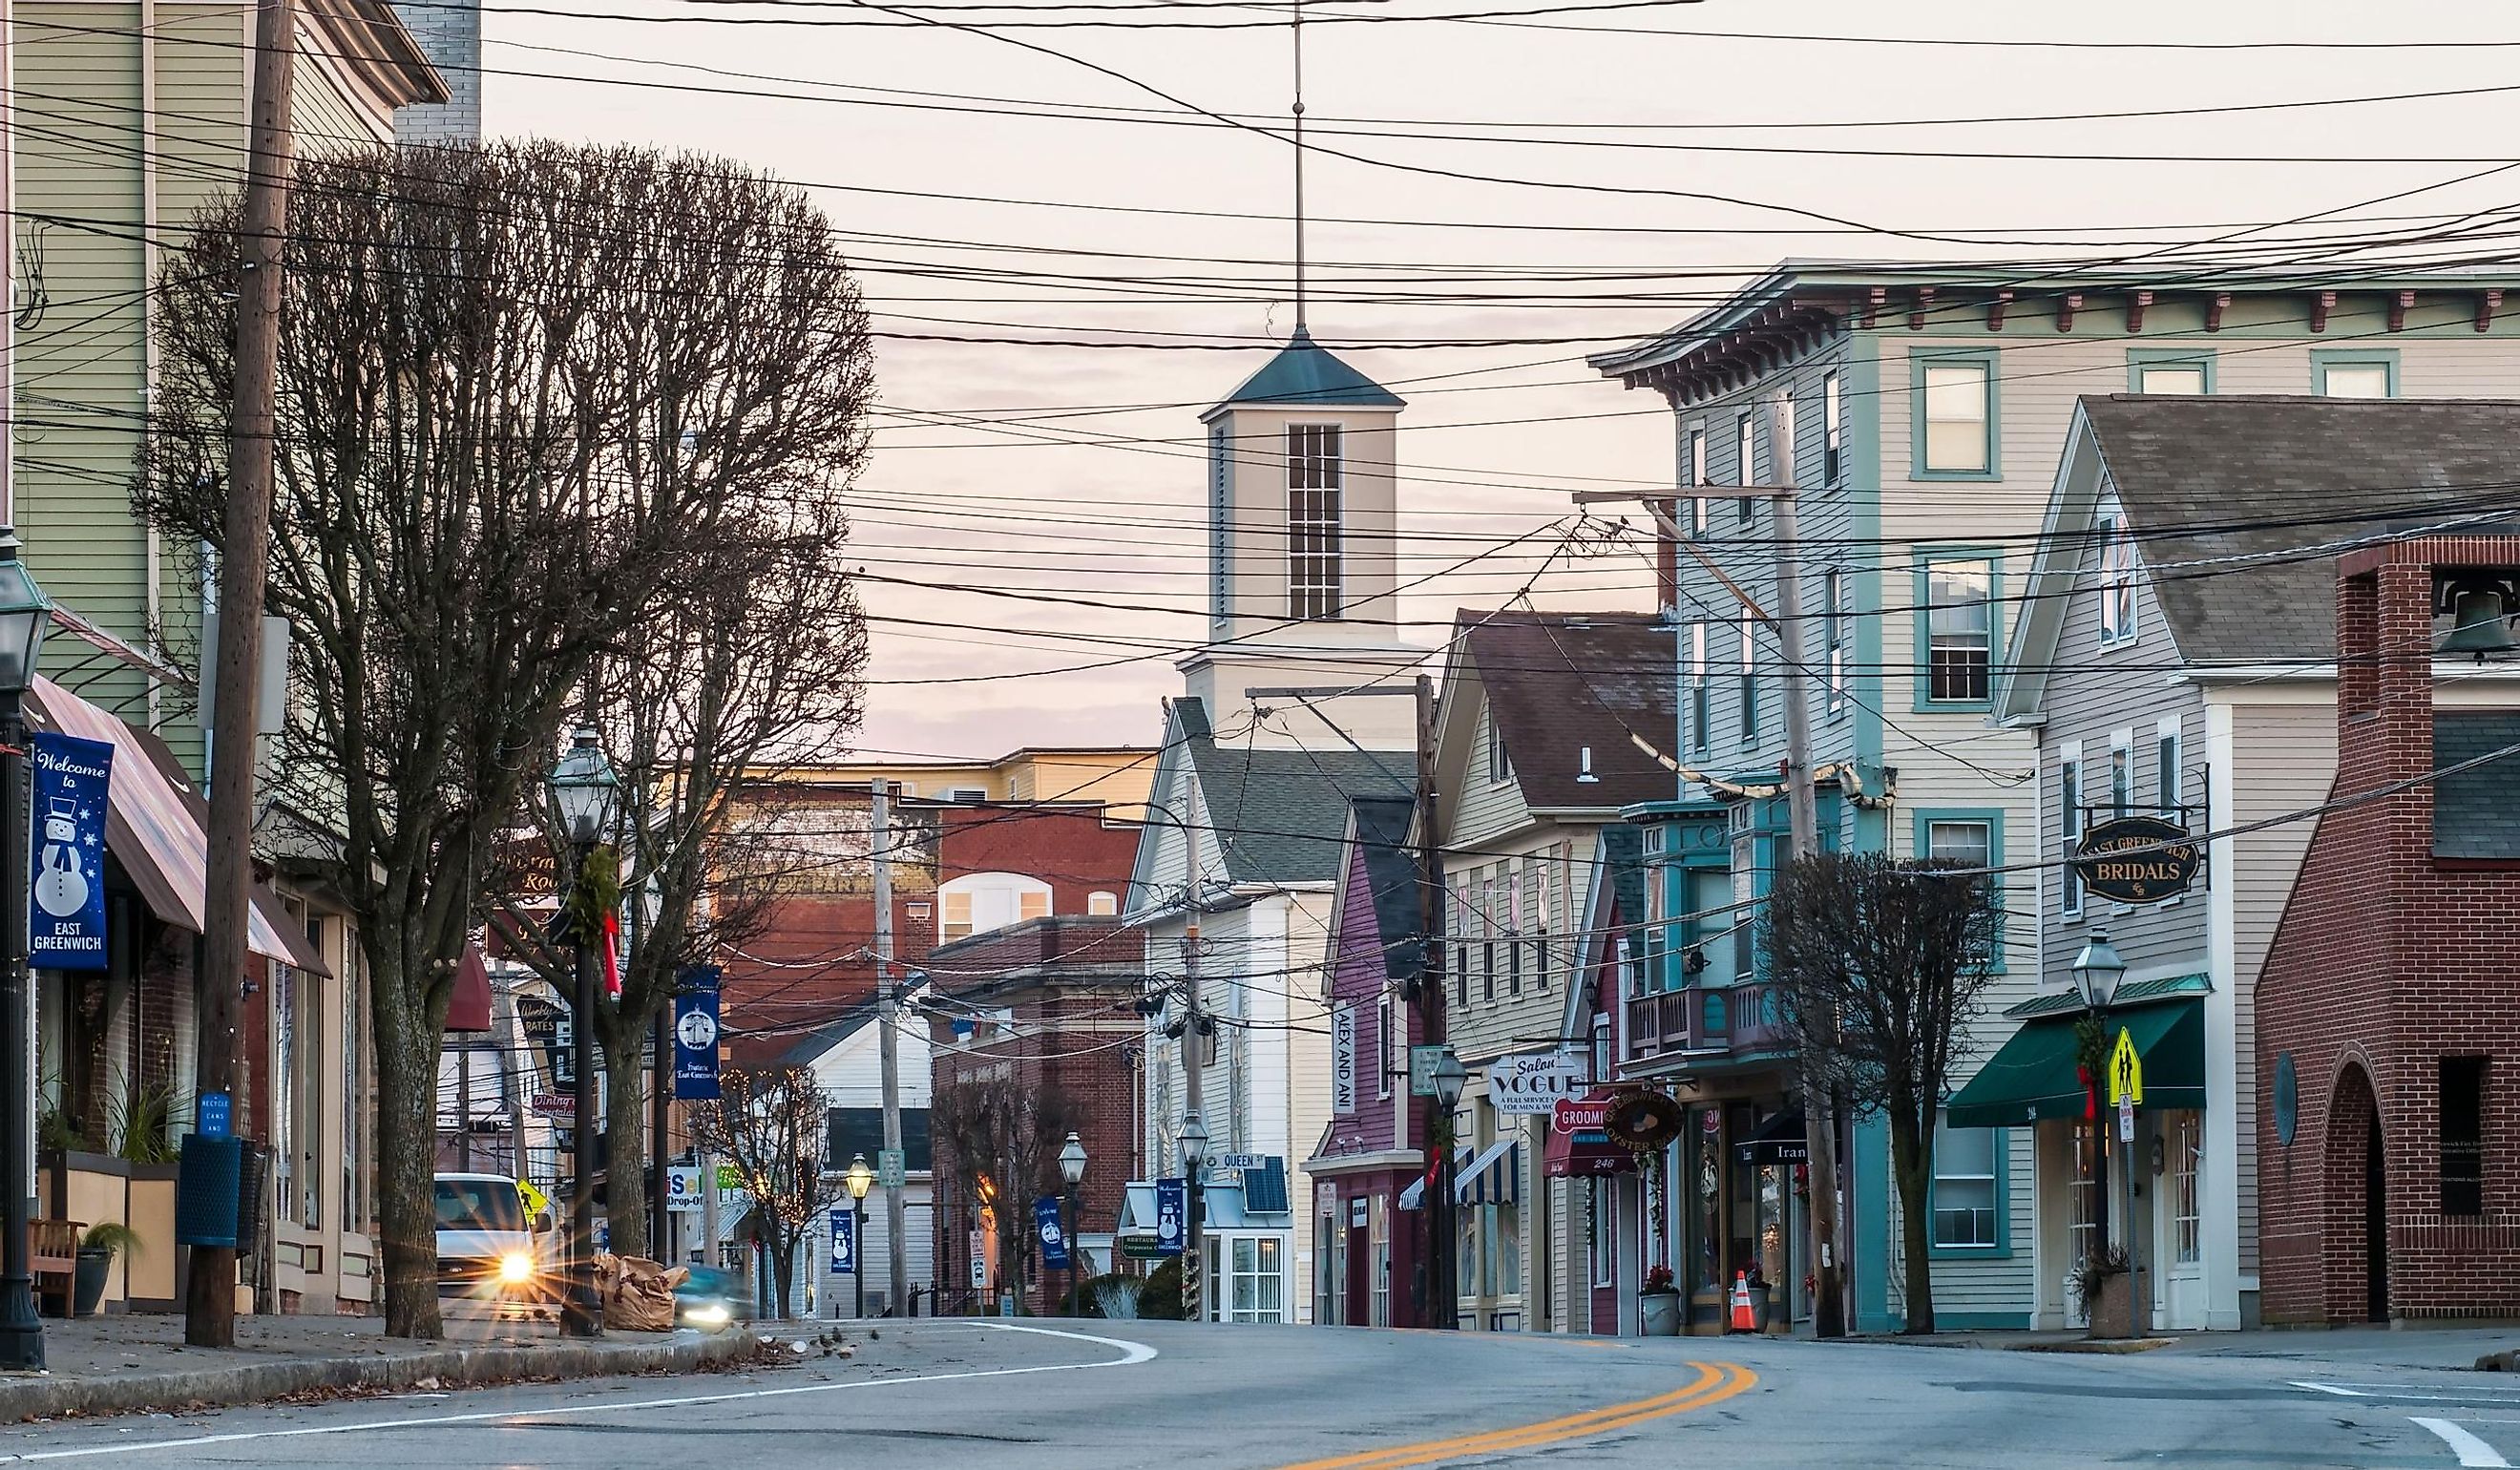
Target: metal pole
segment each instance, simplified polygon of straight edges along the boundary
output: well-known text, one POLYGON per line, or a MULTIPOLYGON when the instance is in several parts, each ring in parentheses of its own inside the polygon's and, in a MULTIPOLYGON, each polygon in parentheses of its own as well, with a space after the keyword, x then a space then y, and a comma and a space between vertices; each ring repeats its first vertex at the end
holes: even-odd
MULTIPOLYGON (((888 974, 893 949, 891 866, 888 782, 879 777, 871 782, 872 858, 875 912, 875 986, 880 1065, 883 1149, 886 1155, 899 1161, 906 1172, 902 1124, 895 997, 888 974)), ((893 1175, 884 1180, 890 1312, 907 1314, 909 1294, 904 1189, 893 1175)))
POLYGON ((1203 1195, 1200 1165, 1189 1165, 1187 1186, 1189 1210, 1187 1237, 1188 1245, 1184 1282, 1184 1320, 1201 1322, 1207 1320, 1203 1302, 1204 1255, 1202 1236, 1203 1195))
POLYGON ((718 1251, 719 1213, 719 1188, 714 1154, 704 1146, 695 1150, 700 1178, 701 1199, 701 1263, 713 1269, 721 1267, 718 1251))
MULTIPOLYGON (((596 1289, 593 1231, 596 1120, 594 1072, 595 1052, 593 1032, 597 988, 595 956, 586 935, 571 929, 573 988, 571 1046, 574 1171, 568 1230, 568 1281, 562 1321, 563 1335, 581 1338, 602 1335, 596 1289)), ((572 889, 581 879, 592 844, 573 844, 572 889)))
POLYGON ((672 1031, 673 1001, 669 998, 654 1018, 652 1036, 650 1158, 648 1177, 651 1228, 650 1255, 661 1263, 670 1264, 673 1258, 667 1239, 670 1222, 667 1135, 672 1097, 673 1042, 672 1031))
POLYGON ((865 1259, 864 1195, 854 1195, 853 1199, 854 1232, 852 1247, 852 1272, 855 1277, 855 1315, 862 1320, 866 1315, 866 1279, 867 1271, 865 1259))
POLYGON ((33 1143, 32 1000, 26 942, 28 916, 28 767, 22 696, 12 692, 0 706, 0 742, 8 747, 0 762, 0 886, 5 886, 5 956, 0 958, 0 1084, 14 1111, 0 1126, 0 1368, 42 1371, 46 1359, 44 1336, 33 1296, 29 1250, 33 1143))
MULTIPOLYGON (((294 38, 294 0, 259 0, 252 80, 252 118, 241 226, 236 356, 217 601, 219 611, 210 755, 203 948, 197 1035, 196 1096, 236 1093, 239 1070, 238 991, 247 969, 260 648, 275 454, 277 381, 285 235, 293 159, 290 112, 294 38)), ((196 1246, 192 1250, 186 1295, 186 1343, 199 1348, 234 1345, 236 1250, 196 1246)))
POLYGON ((1065 1195, 1065 1218, 1062 1224, 1062 1235, 1068 1255, 1069 1290, 1067 1294, 1069 1314, 1078 1312, 1079 1275, 1081 1249, 1076 1233, 1076 1224, 1080 1214, 1077 1187, 1071 1184, 1065 1195))

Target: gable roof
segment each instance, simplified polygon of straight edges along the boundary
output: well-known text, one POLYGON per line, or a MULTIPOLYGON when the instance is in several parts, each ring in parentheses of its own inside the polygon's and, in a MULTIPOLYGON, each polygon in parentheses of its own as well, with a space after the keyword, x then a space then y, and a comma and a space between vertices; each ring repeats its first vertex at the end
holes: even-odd
POLYGON ((1298 328, 1286 346, 1242 384, 1202 415, 1203 421, 1236 406, 1311 406, 1400 409, 1406 402, 1317 343, 1305 329, 1298 328))
POLYGON ((2335 560, 2342 551, 2430 528, 2466 530, 2520 520, 2520 403, 2489 400, 2371 400, 2265 396, 2197 397, 2122 395, 2082 397, 2064 452, 2013 646, 2013 668, 1998 712, 2020 715, 2038 706, 2102 490, 2114 493, 2135 530, 2149 587, 2182 661, 2191 664, 2324 663, 2335 655, 2335 560))
POLYGON ((1457 612, 1462 646, 1476 675, 1526 805, 1533 810, 1611 809, 1674 794, 1675 776, 1635 742, 1640 735, 1658 749, 1669 745, 1677 718, 1677 650, 1672 630, 1657 614, 1630 612, 1457 612))

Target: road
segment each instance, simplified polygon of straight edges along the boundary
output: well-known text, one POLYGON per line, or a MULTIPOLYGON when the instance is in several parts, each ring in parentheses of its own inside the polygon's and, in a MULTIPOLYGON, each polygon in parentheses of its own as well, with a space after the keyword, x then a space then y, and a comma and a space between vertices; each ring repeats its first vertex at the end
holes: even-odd
POLYGON ((1126 1322, 999 1324, 949 1319, 845 1329, 843 1349, 805 1326, 778 1339, 788 1362, 709 1375, 610 1380, 13 1428, 0 1434, 0 1462, 180 1466, 394 1467, 549 1466, 568 1470, 708 1470, 744 1465, 1024 1470, 1178 1470, 1188 1464, 1256 1470, 1395 1470, 1420 1465, 1539 1463, 1621 1467, 1993 1466, 2012 1470, 2111 1465, 2488 1468, 2520 1456, 2520 1379, 2436 1369, 2384 1368, 2318 1358, 2317 1346, 2261 1355, 2168 1352, 2110 1357, 1737 1339, 1631 1341, 1126 1322))

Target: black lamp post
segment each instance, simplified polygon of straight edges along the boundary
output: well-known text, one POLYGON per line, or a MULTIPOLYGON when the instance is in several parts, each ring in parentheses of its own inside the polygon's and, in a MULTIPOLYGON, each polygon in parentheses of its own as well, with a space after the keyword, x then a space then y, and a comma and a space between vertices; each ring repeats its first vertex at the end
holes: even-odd
POLYGON ((1058 1155, 1058 1163, 1066 1186, 1062 1231, 1068 1259, 1069 1290, 1067 1295, 1071 1312, 1077 1309, 1080 1247, 1076 1234, 1076 1222, 1079 1215, 1078 1192, 1088 1162, 1088 1156, 1077 1132, 1070 1131, 1058 1155))
MULTIPOLYGON (((594 1028, 597 1008, 596 954, 582 925, 569 926, 574 985, 572 1002, 572 1095, 575 1167, 567 1243, 566 1283, 562 1315, 563 1336, 601 1336, 600 1305, 595 1287, 593 1234, 595 1153, 594 1028)), ((570 848, 570 891, 576 890, 594 848, 614 828, 618 816, 618 782, 592 728, 580 726, 547 782, 552 811, 570 848)))
POLYGON ((1429 1325, 1447 1329, 1458 1329, 1460 1286, 1455 1223, 1455 1152, 1451 1137, 1453 1121, 1468 1073, 1448 1044, 1432 1069, 1431 1078, 1440 1114, 1446 1121, 1445 1137, 1428 1141, 1440 1147, 1435 1191, 1439 1197, 1427 1201, 1432 1231, 1441 1240, 1434 1252, 1430 1314, 1438 1318, 1429 1325))
MULTIPOLYGON (((2094 929, 2070 968, 2087 1009, 2098 1025, 2102 1043, 2101 1062, 2091 1081, 2097 1123, 2092 1146, 2093 1213, 2097 1244, 2103 1248, 2109 1243, 2109 1214, 2106 1135, 2108 1126, 2104 1111, 2096 1105, 2106 1086, 2102 1074, 2107 1064, 2108 1009, 2128 967, 2111 943, 2105 929, 2094 929)), ((2132 1218, 2126 1223, 2132 1240, 2132 1218)))
POLYGON ((852 1274, 855 1278, 855 1315, 863 1319, 866 1314, 866 1238, 864 1228, 864 1200, 874 1182, 874 1175, 861 1151, 854 1154, 845 1176, 845 1185, 853 1206, 853 1236, 851 1254, 852 1274))
POLYGON ((1178 1137, 1186 1176, 1188 1212, 1184 1286, 1184 1301, 1190 1310, 1184 1314, 1188 1320, 1206 1321, 1204 1301, 1205 1268, 1201 1230, 1203 1206, 1201 1169, 1210 1136, 1198 1111, 1187 1113, 1178 1137))
POLYGON ((0 1089, 5 1091, 7 1117, 0 1125, 0 1370, 39 1370, 45 1367, 45 1342, 32 1291, 29 1233, 36 1101, 29 1060, 32 1044, 32 994, 28 962, 29 880, 28 758, 22 697, 32 681, 52 605, 19 557, 21 544, 13 529, 0 527, 0 887, 5 887, 0 915, 7 937, 0 941, 0 1089))

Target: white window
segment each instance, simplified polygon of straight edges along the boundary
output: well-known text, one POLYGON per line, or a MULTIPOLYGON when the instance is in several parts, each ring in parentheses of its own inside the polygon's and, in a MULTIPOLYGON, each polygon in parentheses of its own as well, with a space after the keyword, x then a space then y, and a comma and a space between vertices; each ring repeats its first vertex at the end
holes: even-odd
POLYGON ((1998 1244, 1997 1133, 1990 1129, 1951 1129, 1946 1126, 1938 1130, 1934 1148, 1932 1197, 1932 1242, 1936 1247, 1990 1248, 1998 1244))
POLYGON ((1491 784, 1503 784, 1513 780, 1513 771, 1509 755, 1491 705, 1487 720, 1487 756, 1488 780, 1491 784))
POLYGON ((1371 1291, 1371 1324, 1378 1327, 1390 1325, 1389 1304, 1391 1284, 1389 1226, 1386 1195, 1378 1193, 1371 1196, 1369 1210, 1371 1291))
POLYGON ((1597 1176, 1592 1182, 1588 1236, 1591 1283, 1595 1288, 1615 1287, 1618 1249, 1617 1232, 1617 1195, 1614 1180, 1597 1176))
POLYGON ((2136 581, 2137 556, 2131 526, 2122 508, 2105 504, 2100 511, 2097 526, 2101 544, 2098 592, 2100 640, 2104 646, 2130 642, 2138 636, 2136 581))
POLYGON ((1699 620, 1690 624, 1689 684, 1689 728, 1691 748, 1703 752, 1711 742, 1711 694, 1709 683, 1708 637, 1706 622, 1699 620))
POLYGON ((1289 424, 1286 431, 1289 616, 1301 619, 1335 619, 1342 612, 1341 500, 1343 482, 1342 430, 1338 424, 1289 424))
POLYGON ((2332 362, 2321 364, 2318 372, 2320 395, 2329 397, 2366 399, 2385 399, 2393 396, 2392 372, 2385 362, 2357 363, 2332 362))
MULTIPOLYGON (((1703 486, 1708 483, 1706 434, 1702 426, 1689 429, 1688 444, 1688 483, 1692 486, 1703 486)), ((1690 509, 1690 529, 1692 535, 1703 535, 1707 529, 1707 499, 1703 495, 1692 498, 1690 509)))
POLYGON ((2175 1260, 2182 1266, 2201 1263, 2201 1216, 2198 1169, 2201 1152, 2201 1115, 2193 1110, 2172 1113, 2167 1145, 2173 1176, 2172 1197, 2175 1223, 2175 1260))
POLYGON ((1096 891, 1089 894, 1087 904, 1087 913, 1091 916, 1112 916, 1118 913, 1118 901, 1116 893, 1109 891, 1096 891))
POLYGON ((1989 697, 1992 648, 1992 562, 1982 558, 1929 561, 1927 569, 1929 660, 1928 698, 1935 701, 1984 701, 1989 697))
POLYGON ((1840 382, 1838 376, 1834 373, 1824 376, 1822 386, 1824 405, 1824 436, 1823 480, 1827 486, 1834 487, 1840 484, 1843 470, 1843 426, 1840 382))
POLYGON ((1990 823, 1982 820, 1930 820, 1927 824, 1928 857, 1933 861, 1958 864, 1971 869, 1984 869, 1992 866, 1992 831, 1990 823))
POLYGON ((2112 817, 2129 815, 2133 811, 2135 795, 2133 731, 2116 732, 2112 736, 2108 770, 2111 813, 2112 817))
POLYGON ((1227 1307, 1224 1319, 1235 1322, 1273 1323, 1283 1321, 1282 1240, 1273 1236, 1236 1236, 1229 1239, 1231 1271, 1221 1297, 1227 1307))
POLYGON ((1053 890, 1048 882, 1021 874, 1007 872, 984 872, 957 877, 938 886, 940 943, 990 931, 1029 919, 1045 917, 1052 912, 1053 890))
MULTIPOLYGON (((1752 414, 1744 413, 1736 417, 1736 470, 1734 483, 1744 487, 1762 483, 1758 469, 1755 422, 1752 414)), ((1753 500, 1744 495, 1736 501, 1736 521, 1747 525, 1753 519, 1753 500)))
POLYGON ((2157 729, 2155 760, 2158 815, 2168 821, 2183 821, 2183 757, 2182 733, 2176 716, 2162 719, 2157 729))
POLYGON ((1738 696, 1741 738, 1744 743, 1754 743, 1759 734, 1759 710, 1756 682, 1756 646, 1754 640, 1754 618, 1745 613, 1739 623, 1739 674, 1738 696))
POLYGON ((1842 712, 1846 697, 1846 675, 1847 612, 1845 579, 1843 571, 1832 568, 1824 573, 1824 629, 1828 658, 1827 710, 1832 717, 1842 712))
MULTIPOLYGON (((2071 858, 2078 848, 2084 827, 2082 763, 2078 746, 2068 747, 2060 763, 2060 829, 2064 857, 2071 858)), ((2062 888, 2061 907, 2066 917, 2078 916, 2083 911, 2083 889, 2078 869, 2068 864, 2060 868, 2062 888)))
POLYGON ((1980 472, 1990 469, 1990 366, 1982 362, 1930 363, 1923 371, 1924 410, 1924 440, 1921 464, 1928 471, 1980 472))
POLYGON ((1796 469, 1799 458, 1796 434, 1796 397, 1789 389, 1777 400, 1776 431, 1771 456, 1778 468, 1777 480, 1778 484, 1789 485, 1797 484, 1796 469))
POLYGON ((2207 392, 2205 366, 2200 363, 2148 363, 2136 365, 2135 376, 2138 392, 2156 395, 2201 396, 2207 392))

